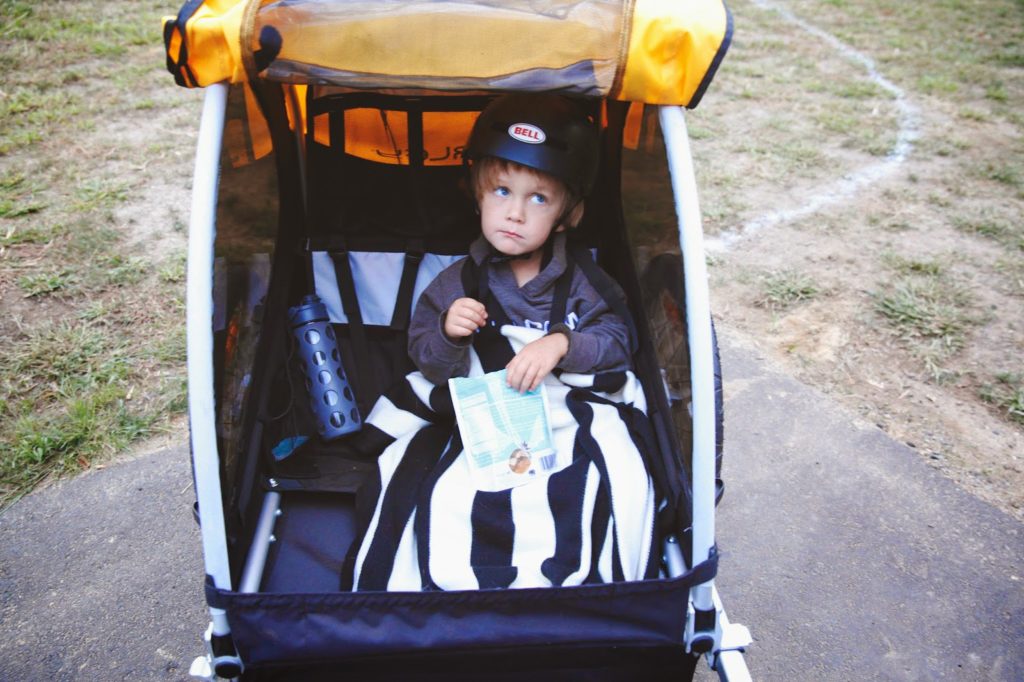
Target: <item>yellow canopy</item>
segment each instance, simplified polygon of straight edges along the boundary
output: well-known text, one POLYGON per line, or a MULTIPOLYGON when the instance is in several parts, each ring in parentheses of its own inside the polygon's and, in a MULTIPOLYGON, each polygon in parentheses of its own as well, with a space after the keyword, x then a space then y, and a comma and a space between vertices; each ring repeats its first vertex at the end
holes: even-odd
POLYGON ((177 16, 163 21, 169 69, 181 86, 200 87, 226 80, 237 84, 258 77, 287 83, 389 91, 553 91, 652 104, 696 105, 728 47, 732 30, 731 17, 722 0, 375 0, 189 0, 177 16))

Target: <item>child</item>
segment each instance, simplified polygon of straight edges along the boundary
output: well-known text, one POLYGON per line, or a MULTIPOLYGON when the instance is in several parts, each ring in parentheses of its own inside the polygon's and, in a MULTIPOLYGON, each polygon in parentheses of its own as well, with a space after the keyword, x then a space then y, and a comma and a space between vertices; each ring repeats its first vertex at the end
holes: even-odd
MULTIPOLYGON (((482 291, 490 293, 505 322, 548 331, 546 335, 524 346, 506 366, 509 386, 521 392, 535 389, 554 368, 578 374, 629 369, 632 350, 627 324, 616 314, 579 269, 568 267, 565 231, 578 225, 584 210, 583 198, 597 174, 598 134, 593 124, 572 100, 556 95, 510 95, 497 99, 478 117, 465 152, 471 163, 470 179, 481 220, 481 236, 470 246, 469 257, 478 268, 482 291), (564 309, 564 319, 550 319, 564 309)), ((409 327, 409 354, 423 375, 437 385, 452 377, 466 376, 469 369, 469 349, 475 333, 490 321, 486 302, 466 291, 463 260, 442 271, 420 296, 409 327)))
POLYGON ((650 437, 640 432, 645 395, 629 368, 634 345, 632 331, 611 306, 628 315, 610 278, 596 267, 587 252, 566 246, 566 230, 578 224, 583 212, 582 199, 597 173, 597 130, 571 100, 555 95, 518 95, 499 98, 478 117, 468 144, 472 188, 481 218, 481 237, 471 245, 469 255, 441 272, 421 294, 409 327, 409 352, 417 367, 391 395, 382 397, 366 421, 387 445, 378 457, 378 477, 366 488, 376 499, 362 526, 367 530, 351 560, 353 585, 360 590, 450 590, 560 586, 649 578, 657 568, 653 542, 655 496, 642 451, 650 437), (554 455, 531 462, 528 449, 512 449, 506 465, 519 478, 510 489, 480 490, 458 429, 443 398, 448 378, 506 367, 508 384, 520 392, 537 388, 554 369, 564 370, 547 395, 554 455))

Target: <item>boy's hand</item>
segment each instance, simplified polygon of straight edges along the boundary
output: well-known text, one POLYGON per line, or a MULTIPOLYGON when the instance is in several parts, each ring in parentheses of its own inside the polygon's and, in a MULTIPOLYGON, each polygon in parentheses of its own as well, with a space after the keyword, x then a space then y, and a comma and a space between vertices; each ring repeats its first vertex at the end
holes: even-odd
POLYGON ((557 333, 542 337, 526 345, 506 366, 508 386, 521 393, 528 390, 535 390, 547 375, 552 371, 569 350, 569 339, 563 334, 557 333))
POLYGON ((464 297, 453 302, 446 314, 444 326, 444 332, 449 338, 457 339, 469 336, 485 324, 487 317, 485 306, 480 302, 472 298, 464 297))

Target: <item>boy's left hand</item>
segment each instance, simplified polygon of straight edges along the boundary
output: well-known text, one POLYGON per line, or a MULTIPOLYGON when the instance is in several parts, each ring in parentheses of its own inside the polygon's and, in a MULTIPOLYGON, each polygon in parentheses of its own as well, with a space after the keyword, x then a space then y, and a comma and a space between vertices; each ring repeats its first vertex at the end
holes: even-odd
POLYGON ((568 351, 569 341, 565 335, 558 333, 542 337, 526 345, 506 366, 508 386, 521 393, 526 391, 536 389, 547 375, 552 371, 568 351))

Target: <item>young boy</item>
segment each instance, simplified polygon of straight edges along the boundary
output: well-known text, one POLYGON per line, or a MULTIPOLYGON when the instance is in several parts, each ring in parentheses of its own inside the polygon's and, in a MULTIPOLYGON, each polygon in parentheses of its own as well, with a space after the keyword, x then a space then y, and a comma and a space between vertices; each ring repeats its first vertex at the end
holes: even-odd
MULTIPOLYGON (((568 267, 565 230, 575 227, 583 216, 583 198, 597 174, 598 135, 594 125, 573 101, 559 95, 510 95, 497 99, 478 117, 465 152, 471 163, 470 179, 481 220, 481 236, 470 247, 469 254, 484 281, 482 289, 488 292, 509 324, 546 330, 546 334, 523 347, 506 366, 509 386, 519 391, 533 390, 556 368, 569 372, 588 373, 629 369, 632 349, 627 323, 617 316, 579 268, 568 267), (552 319, 553 310, 561 314, 561 296, 564 300, 564 319, 552 319)), ((442 384, 452 377, 466 376, 469 369, 469 348, 476 332, 490 322, 486 303, 466 291, 462 260, 442 271, 424 291, 417 304, 409 327, 409 353, 419 370, 434 384, 442 384)))

